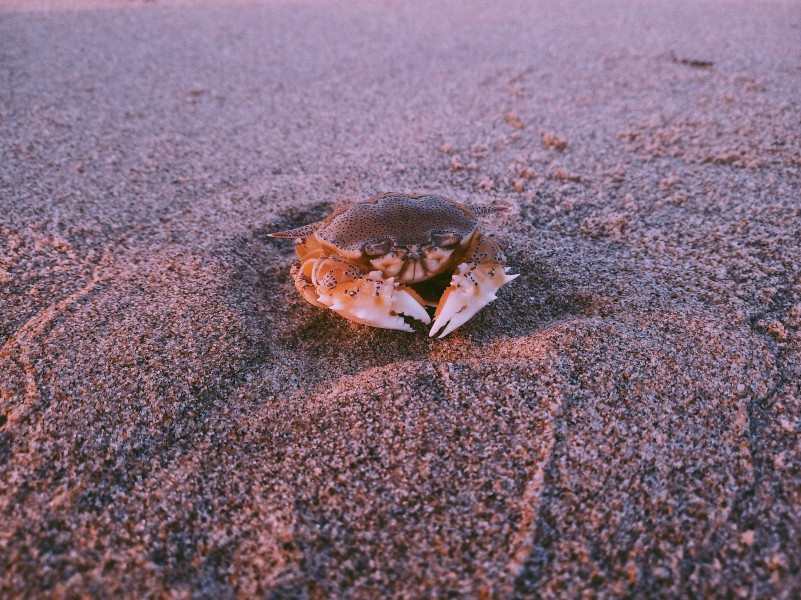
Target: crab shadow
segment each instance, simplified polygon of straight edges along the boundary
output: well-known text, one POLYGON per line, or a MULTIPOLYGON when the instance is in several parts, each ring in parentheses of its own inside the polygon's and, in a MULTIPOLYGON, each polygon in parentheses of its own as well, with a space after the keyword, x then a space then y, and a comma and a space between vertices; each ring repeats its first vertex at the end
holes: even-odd
POLYGON ((529 336, 547 328, 557 322, 590 316, 596 312, 598 300, 583 287, 580 282, 561 273, 549 264, 549 258, 532 258, 523 252, 512 254, 508 252, 510 272, 521 274, 513 282, 501 288, 495 301, 483 309, 467 323, 450 335, 464 338, 468 343, 480 347, 486 347, 502 340, 529 336))
POLYGON ((527 336, 557 321, 586 316, 593 310, 594 299, 580 288, 576 281, 569 280, 548 265, 549 258, 533 258, 525 251, 510 254, 510 267, 522 276, 500 290, 499 299, 481 311, 467 323, 443 340, 428 337, 429 326, 414 322, 415 332, 409 333, 368 327, 351 322, 330 311, 311 306, 297 292, 288 272, 296 256, 291 241, 269 237, 269 233, 300 226, 324 218, 331 210, 328 203, 290 210, 247 235, 233 240, 230 246, 232 283, 242 311, 256 324, 264 341, 265 352, 275 359, 292 360, 298 384, 315 386, 324 381, 395 363, 425 360, 441 360, 443 341, 460 340, 468 352, 470 346, 486 347, 504 339, 527 336))

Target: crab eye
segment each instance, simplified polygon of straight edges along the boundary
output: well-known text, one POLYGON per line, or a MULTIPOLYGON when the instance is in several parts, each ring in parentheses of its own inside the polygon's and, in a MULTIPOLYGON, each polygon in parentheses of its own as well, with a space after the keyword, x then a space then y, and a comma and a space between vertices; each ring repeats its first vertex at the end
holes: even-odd
POLYGON ((364 252, 369 256, 379 256, 385 254, 389 252, 392 246, 391 240, 383 240, 383 241, 374 243, 366 244, 364 247, 364 252))
POLYGON ((449 248, 457 246, 461 240, 461 235, 454 233, 434 233, 431 237, 434 245, 444 248, 449 248))

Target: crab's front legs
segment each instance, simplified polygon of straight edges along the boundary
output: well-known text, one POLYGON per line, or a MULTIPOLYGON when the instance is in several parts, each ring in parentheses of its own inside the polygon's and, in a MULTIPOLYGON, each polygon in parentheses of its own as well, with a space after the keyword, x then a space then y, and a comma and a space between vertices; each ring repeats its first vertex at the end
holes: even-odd
POLYGON ((516 278, 520 274, 508 275, 509 267, 505 267, 505 257, 496 243, 487 237, 479 236, 463 262, 459 264, 451 279, 451 283, 441 298, 435 313, 435 319, 429 335, 433 336, 444 327, 439 337, 442 338, 466 322, 488 303, 496 299, 496 292, 500 287, 516 278))
POLYGON ((393 278, 384 278, 380 271, 367 272, 341 258, 328 256, 308 259, 292 271, 297 287, 306 300, 315 305, 327 307, 348 319, 358 323, 381 328, 402 330, 412 332, 412 327, 406 323, 401 315, 405 315, 430 324, 430 319, 418 294, 408 287, 395 283, 393 278))

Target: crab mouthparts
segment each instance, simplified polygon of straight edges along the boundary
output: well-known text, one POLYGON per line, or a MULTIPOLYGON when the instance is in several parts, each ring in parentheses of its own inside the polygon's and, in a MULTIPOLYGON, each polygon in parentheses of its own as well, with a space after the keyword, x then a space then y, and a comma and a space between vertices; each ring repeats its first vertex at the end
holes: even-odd
POLYGON ((411 257, 407 255, 403 268, 399 274, 399 280, 408 283, 413 283, 425 279, 427 276, 427 270, 422 262, 421 257, 418 255, 411 257))

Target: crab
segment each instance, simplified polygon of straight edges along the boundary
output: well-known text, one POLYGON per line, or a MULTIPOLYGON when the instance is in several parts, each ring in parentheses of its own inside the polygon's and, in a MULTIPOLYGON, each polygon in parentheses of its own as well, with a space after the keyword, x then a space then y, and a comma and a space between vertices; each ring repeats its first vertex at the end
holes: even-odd
POLYGON ((478 217, 503 209, 480 205, 466 205, 435 195, 411 195, 388 193, 338 210, 324 220, 293 229, 269 234, 276 238, 295 238, 298 261, 292 266, 291 274, 298 292, 312 305, 329 309, 352 321, 369 326, 414 332, 404 317, 430 324, 431 318, 425 307, 436 307, 429 336, 444 337, 466 322, 496 297, 497 290, 519 276, 508 274, 505 258, 498 245, 478 230, 478 217))

